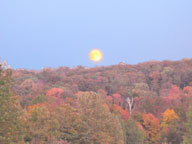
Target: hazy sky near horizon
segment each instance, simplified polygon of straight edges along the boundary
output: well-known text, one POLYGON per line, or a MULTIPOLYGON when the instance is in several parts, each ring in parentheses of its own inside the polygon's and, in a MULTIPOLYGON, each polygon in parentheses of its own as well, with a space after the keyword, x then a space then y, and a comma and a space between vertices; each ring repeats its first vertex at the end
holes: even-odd
POLYGON ((43 67, 53 67, 66 66, 71 67, 79 65, 88 66, 112 65, 121 62, 125 62, 129 64, 135 64, 141 62, 152 60, 178 60, 187 57, 192 59, 192 0, 14 0, 0 0, 0 56, 1 60, 6 59, 13 68, 41 69, 43 67), (98 48, 102 50, 104 54, 103 60, 97 64, 90 62, 88 55, 89 51, 94 48, 98 48))

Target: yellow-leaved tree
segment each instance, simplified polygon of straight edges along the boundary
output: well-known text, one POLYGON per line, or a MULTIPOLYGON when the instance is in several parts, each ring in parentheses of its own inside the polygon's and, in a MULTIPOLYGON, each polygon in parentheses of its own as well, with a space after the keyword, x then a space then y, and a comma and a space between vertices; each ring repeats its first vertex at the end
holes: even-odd
POLYGON ((163 114, 163 118, 161 123, 161 127, 166 128, 167 127, 175 121, 179 119, 178 115, 177 115, 173 109, 167 109, 163 114))

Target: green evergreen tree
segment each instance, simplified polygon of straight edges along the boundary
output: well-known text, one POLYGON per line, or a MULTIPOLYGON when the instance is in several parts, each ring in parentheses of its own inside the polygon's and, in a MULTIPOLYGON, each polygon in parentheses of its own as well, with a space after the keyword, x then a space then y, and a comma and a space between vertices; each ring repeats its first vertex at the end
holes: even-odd
POLYGON ((84 122, 83 126, 84 130, 81 134, 83 135, 81 139, 81 144, 124 144, 123 137, 123 130, 119 119, 109 111, 109 108, 105 105, 103 100, 99 94, 92 92, 80 92, 77 96, 79 108, 81 115, 82 121, 84 122))
POLYGON ((127 144, 143 144, 144 142, 144 134, 141 130, 137 125, 137 124, 133 119, 129 119, 127 122, 123 121, 122 122, 122 126, 124 130, 124 143, 127 144))
POLYGON ((186 130, 187 130, 184 136, 183 144, 191 144, 192 142, 192 106, 191 106, 186 114, 187 118, 186 126, 186 130))
POLYGON ((0 144, 14 144, 18 143, 21 144, 22 136, 22 134, 21 111, 22 113, 21 108, 19 104, 18 98, 15 96, 13 94, 11 90, 12 81, 11 78, 11 70, 9 69, 3 69, 0 64, 0 144))

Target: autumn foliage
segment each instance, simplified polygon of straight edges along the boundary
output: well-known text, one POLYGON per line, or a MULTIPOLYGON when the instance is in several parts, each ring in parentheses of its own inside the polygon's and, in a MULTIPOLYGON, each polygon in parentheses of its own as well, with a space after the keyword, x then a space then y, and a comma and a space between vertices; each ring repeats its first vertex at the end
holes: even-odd
POLYGON ((62 89, 58 88, 53 88, 49 90, 48 90, 46 94, 46 96, 54 97, 59 98, 61 98, 64 91, 62 89))
POLYGON ((160 123, 158 119, 154 116, 151 114, 143 114, 143 124, 142 124, 144 128, 145 134, 145 136, 146 140, 145 138, 146 143, 152 144, 156 143, 158 144, 160 139, 160 123))
POLYGON ((172 123, 180 118, 178 116, 173 109, 168 109, 163 113, 163 117, 161 125, 163 127, 167 127, 171 124, 174 124, 172 123))
POLYGON ((98 67, 90 68, 79 66, 72 68, 66 67, 62 67, 55 69, 49 68, 45 68, 39 71, 19 69, 15 70, 11 70, 6 68, 0 68, 0 143, 5 144, 13 143, 18 144, 82 144, 176 144, 189 144, 192 142, 191 133, 191 117, 192 95, 192 59, 178 61, 153 61, 142 63, 135 65, 122 64, 105 67, 98 67))

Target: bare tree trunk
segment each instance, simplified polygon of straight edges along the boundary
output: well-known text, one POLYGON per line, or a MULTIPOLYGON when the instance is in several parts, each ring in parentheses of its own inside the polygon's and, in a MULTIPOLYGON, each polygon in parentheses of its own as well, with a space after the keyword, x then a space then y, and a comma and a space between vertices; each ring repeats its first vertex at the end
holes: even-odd
POLYGON ((126 100, 127 104, 128 102, 129 113, 132 114, 134 108, 133 104, 134 106, 134 101, 133 97, 129 98, 131 97, 127 97, 126 100))

